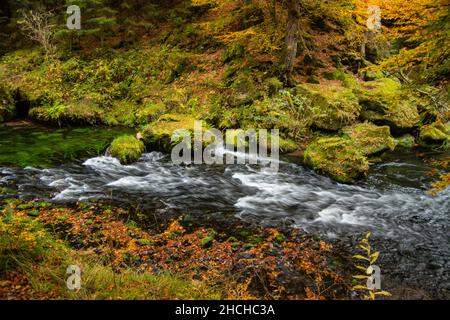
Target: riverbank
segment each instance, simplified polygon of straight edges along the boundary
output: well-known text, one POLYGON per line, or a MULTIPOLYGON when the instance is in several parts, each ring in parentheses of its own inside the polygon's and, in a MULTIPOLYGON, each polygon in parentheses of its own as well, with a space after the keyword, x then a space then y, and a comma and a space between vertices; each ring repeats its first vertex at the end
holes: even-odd
POLYGON ((8 201, 1 213, 0 225, 2 229, 0 252, 5 269, 1 270, 0 297, 16 299, 219 299, 339 299, 350 297, 351 262, 327 242, 294 230, 285 233, 273 228, 264 228, 242 222, 235 223, 234 228, 222 228, 218 230, 188 224, 181 218, 150 229, 139 227, 126 210, 109 206, 81 204, 73 207, 63 207, 44 202, 25 203, 20 201, 8 201), (73 291, 66 289, 66 268, 70 265, 79 265, 82 271, 82 289, 73 291))

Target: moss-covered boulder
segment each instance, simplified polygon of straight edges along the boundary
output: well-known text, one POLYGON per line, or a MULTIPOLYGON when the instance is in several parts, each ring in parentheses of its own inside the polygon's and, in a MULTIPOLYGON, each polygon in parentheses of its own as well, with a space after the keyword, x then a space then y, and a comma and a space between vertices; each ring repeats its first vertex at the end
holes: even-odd
POLYGON ((443 125, 444 131, 446 134, 450 135, 450 121, 447 122, 443 125))
POLYGON ((299 148, 298 144, 294 141, 290 139, 288 139, 280 138, 279 141, 280 152, 283 153, 291 153, 297 151, 299 148))
POLYGON ((397 147, 395 148, 412 149, 416 144, 415 139, 412 135, 408 134, 407 134, 395 140, 397 141, 397 147))
POLYGON ((110 149, 110 155, 116 158, 123 164, 128 164, 137 161, 145 150, 144 143, 131 135, 124 135, 115 139, 112 143, 110 149))
POLYGON ((144 128, 140 133, 145 144, 150 147, 166 152, 170 152, 174 146, 183 140, 183 132, 188 133, 193 137, 194 127, 196 119, 188 115, 165 114, 156 121, 144 127, 144 128))
POLYGON ((448 127, 440 121, 436 121, 435 123, 428 125, 422 126, 420 130, 419 137, 419 144, 423 147, 443 147, 448 148, 450 143, 450 134, 448 131, 448 127))
POLYGON ((103 111, 98 106, 98 105, 88 100, 81 100, 77 101, 71 101, 64 103, 54 102, 53 104, 32 108, 29 113, 30 118, 38 122, 55 125, 92 125, 102 123, 103 111))
POLYGON ((9 90, 1 84, 0 85, 0 123, 9 120, 13 117, 15 112, 14 101, 12 95, 9 90))
POLYGON ((353 146, 351 141, 347 139, 336 137, 332 138, 319 138, 309 145, 305 151, 304 156, 305 163, 316 171, 329 175, 333 179, 342 183, 351 183, 365 176, 369 169, 369 163, 367 159, 358 149, 353 146))
POLYGON ((312 122, 313 126, 319 129, 333 131, 337 131, 356 120, 359 117, 360 109, 357 98, 350 89, 339 87, 315 85, 311 84, 306 84, 296 87, 297 94, 307 100, 307 103, 310 107, 312 115, 312 122))
POLYGON ((366 156, 370 156, 377 155, 389 150, 394 150, 396 145, 395 139, 391 135, 389 126, 377 126, 373 124, 369 123, 361 123, 353 126, 344 128, 344 133, 348 136, 351 141, 353 146, 362 154, 366 156))
POLYGON ((393 133, 399 134, 408 132, 413 128, 419 126, 420 118, 417 106, 417 102, 407 93, 403 91, 400 82, 396 80, 387 78, 383 78, 372 81, 365 82, 353 90, 358 96, 362 109, 361 114, 362 118, 378 125, 388 125, 393 133))
MULTIPOLYGON (((284 138, 280 136, 279 137, 279 150, 281 154, 285 154, 292 153, 298 150, 299 148, 299 144, 294 141, 288 138, 284 138)), ((271 143, 272 143, 271 139, 271 135, 272 134, 268 133, 266 142, 261 136, 258 136, 258 142, 267 148, 267 150, 271 150, 271 143)))

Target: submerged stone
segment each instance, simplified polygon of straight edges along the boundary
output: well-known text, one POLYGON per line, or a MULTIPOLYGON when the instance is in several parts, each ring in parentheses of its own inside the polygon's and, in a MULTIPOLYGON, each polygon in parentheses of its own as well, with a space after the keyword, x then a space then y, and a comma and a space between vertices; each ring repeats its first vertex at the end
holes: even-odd
POLYGON ((305 163, 316 171, 326 174, 336 181, 343 183, 351 183, 363 177, 368 173, 369 167, 368 161, 360 151, 352 145, 350 140, 338 137, 331 138, 319 138, 307 147, 304 156, 305 163))

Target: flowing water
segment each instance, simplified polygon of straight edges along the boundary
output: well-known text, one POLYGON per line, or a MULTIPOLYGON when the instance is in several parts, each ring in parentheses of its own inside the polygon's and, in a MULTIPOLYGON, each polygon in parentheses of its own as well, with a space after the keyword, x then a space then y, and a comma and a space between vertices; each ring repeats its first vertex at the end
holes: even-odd
POLYGON ((146 212, 173 214, 187 213, 198 216, 209 216, 224 219, 235 216, 264 225, 299 227, 310 233, 317 233, 351 250, 355 245, 355 238, 368 229, 373 232, 374 246, 381 251, 380 267, 385 278, 386 289, 401 286, 423 291, 425 297, 449 298, 450 280, 450 246, 449 242, 450 212, 449 205, 450 187, 434 198, 427 195, 430 179, 426 174, 433 168, 413 153, 391 154, 384 163, 374 165, 367 181, 357 185, 344 185, 336 183, 305 168, 298 164, 281 161, 277 174, 264 166, 244 165, 173 165, 168 156, 158 152, 151 152, 143 155, 139 162, 126 166, 121 165, 115 158, 100 156, 81 161, 72 161, 48 168, 0 166, 0 187, 15 189, 22 198, 47 198, 58 202, 91 201, 102 199, 112 199, 137 206, 146 212))

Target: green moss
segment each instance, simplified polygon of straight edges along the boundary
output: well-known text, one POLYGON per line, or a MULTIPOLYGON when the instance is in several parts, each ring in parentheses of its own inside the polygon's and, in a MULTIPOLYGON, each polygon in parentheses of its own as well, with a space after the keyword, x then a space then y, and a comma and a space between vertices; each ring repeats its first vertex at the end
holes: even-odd
POLYGON ((42 168, 55 166, 74 159, 103 154, 113 139, 118 135, 130 132, 130 129, 120 128, 107 128, 103 127, 66 129, 53 129, 35 125, 27 124, 23 126, 20 125, 0 127, 0 166, 16 166, 25 167, 29 166, 42 168))
POLYGON ((401 137, 397 139, 396 138, 397 143, 397 147, 407 149, 412 149, 415 145, 415 139, 412 135, 406 134, 401 137))
POLYGON ((156 120, 166 112, 166 106, 162 103, 155 103, 151 101, 146 102, 145 100, 144 102, 144 106, 138 110, 136 115, 138 123, 143 124, 147 124, 152 122, 156 120))
POLYGON ((225 140, 227 144, 234 146, 236 148, 247 148, 248 146, 248 142, 245 138, 245 130, 239 129, 227 129, 225 136, 225 140))
POLYGON ((320 84, 320 80, 317 76, 313 75, 312 74, 309 78, 308 76, 307 82, 313 84, 320 84))
POLYGON ((247 69, 237 70, 233 77, 227 82, 231 83, 229 85, 232 91, 232 95, 230 97, 229 102, 232 106, 237 107, 249 105, 255 101, 262 97, 263 93, 255 80, 255 74, 251 70, 247 69))
POLYGON ((450 121, 448 122, 447 122, 443 125, 444 127, 444 132, 449 135, 450 135, 450 121))
POLYGON ((361 114, 364 119, 379 125, 389 125, 392 131, 399 133, 407 131, 418 125, 420 118, 415 101, 409 97, 407 93, 403 91, 400 83, 396 80, 388 78, 383 78, 372 81, 364 82, 353 90, 358 96, 361 105, 363 109, 361 114))
POLYGON ((201 241, 201 247, 206 248, 211 246, 214 240, 214 237, 210 236, 208 236, 204 238, 201 241))
POLYGON ((339 80, 344 81, 347 76, 345 72, 342 70, 335 70, 331 72, 325 72, 322 74, 325 79, 332 80, 339 80))
POLYGON ((350 183, 365 176, 369 169, 369 164, 367 160, 352 144, 350 140, 336 137, 332 138, 320 138, 316 140, 306 148, 304 159, 306 164, 315 170, 328 175, 335 180, 342 183, 350 183))
POLYGON ((312 112, 312 121, 314 126, 320 129, 334 131, 338 130, 354 121, 358 118, 360 109, 357 98, 350 89, 339 87, 327 87, 319 85, 302 85, 297 87, 298 93, 307 99, 312 112))
POLYGON ((395 150, 396 142, 390 133, 390 128, 387 126, 381 126, 381 127, 368 123, 361 123, 350 127, 344 128, 344 133, 349 137, 351 141, 353 146, 362 154, 366 156, 376 155, 388 150, 395 150))
POLYGON ((121 125, 124 126, 132 127, 138 122, 136 114, 138 107, 134 102, 126 100, 121 100, 123 101, 118 101, 114 102, 112 106, 108 111, 104 113, 103 122, 108 125, 115 126, 121 125))
POLYGON ((127 164, 138 160, 144 151, 145 149, 143 142, 138 140, 132 135, 124 135, 117 138, 112 142, 110 150, 112 156, 116 158, 123 164, 127 164))
POLYGON ((84 125, 88 124, 91 125, 101 123, 102 111, 96 104, 88 100, 81 100, 79 101, 74 101, 63 104, 58 102, 55 102, 50 105, 32 108, 29 113, 30 117, 38 122, 62 126, 63 125, 84 125))
POLYGON ((299 146, 298 145, 295 141, 289 139, 285 139, 280 137, 279 139, 279 143, 280 151, 283 153, 290 153, 295 151, 298 150, 299 146))
MULTIPOLYGON (((297 150, 298 150, 299 146, 296 142, 290 139, 286 138, 279 137, 279 148, 280 152, 285 154, 287 153, 291 153, 297 150)), ((267 144, 266 144, 268 148, 271 148, 271 134, 268 134, 268 139, 267 144)))
POLYGON ((245 46, 242 44, 238 42, 234 42, 226 49, 223 55, 222 60, 223 63, 228 63, 236 59, 239 59, 244 57, 245 51, 245 46))
POLYGON ((356 91, 360 100, 360 102, 366 109, 371 110, 382 112, 390 106, 401 94, 401 83, 397 80, 389 78, 383 78, 372 81, 362 82, 360 86, 356 91))
POLYGON ((10 92, 4 85, 0 84, 0 123, 8 120, 12 118, 13 117, 15 112, 14 101, 10 92))
POLYGON ((428 125, 422 126, 420 130, 419 137, 419 144, 424 147, 448 146, 448 141, 450 141, 450 134, 447 133, 447 127, 440 121, 436 121, 435 123, 428 125))
POLYGON ((156 121, 144 127, 141 133, 140 133, 144 140, 145 144, 163 151, 170 152, 173 146, 179 143, 183 139, 181 134, 178 139, 173 136, 178 132, 182 133, 182 130, 186 130, 191 133, 194 131, 194 126, 196 119, 188 115, 183 115, 165 114, 156 121))
POLYGON ((278 78, 274 77, 273 77, 265 80, 266 91, 269 96, 272 96, 276 94, 283 88, 283 84, 278 78))

